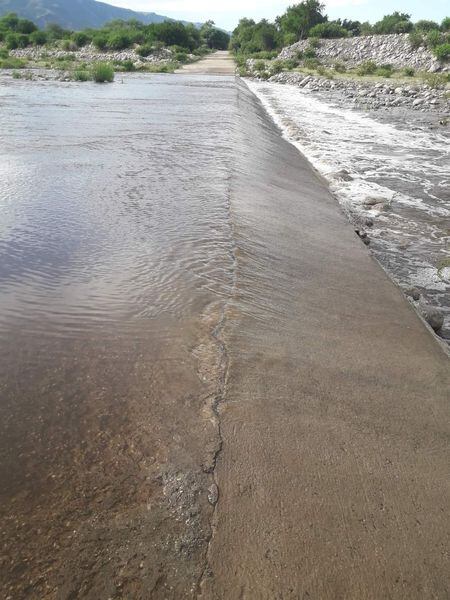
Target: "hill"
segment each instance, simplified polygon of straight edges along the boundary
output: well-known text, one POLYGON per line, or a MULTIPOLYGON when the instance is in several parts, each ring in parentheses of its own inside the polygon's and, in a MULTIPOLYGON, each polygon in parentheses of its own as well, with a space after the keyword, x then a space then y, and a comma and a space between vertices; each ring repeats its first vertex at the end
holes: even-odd
POLYGON ((152 23, 158 23, 172 19, 155 13, 145 13, 117 7, 93 0, 0 0, 0 16, 10 12, 16 13, 21 17, 30 19, 40 27, 44 27, 49 23, 56 23, 67 29, 77 30, 87 28, 98 28, 103 26, 106 22, 117 19, 127 20, 132 19, 137 19, 147 24, 152 23))

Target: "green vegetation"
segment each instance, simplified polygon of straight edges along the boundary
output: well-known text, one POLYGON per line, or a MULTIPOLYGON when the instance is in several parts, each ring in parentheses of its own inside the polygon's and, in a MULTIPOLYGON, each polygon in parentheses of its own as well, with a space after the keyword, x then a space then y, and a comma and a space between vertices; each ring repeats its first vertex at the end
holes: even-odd
POLYGON ((4 57, 0 56, 0 68, 5 69, 24 69, 27 65, 27 61, 19 58, 7 56, 4 57))
POLYGON ((448 42, 441 44, 437 45, 434 49, 434 53, 437 58, 441 61, 448 61, 450 58, 450 43, 448 42))
POLYGON ((336 21, 332 21, 318 24, 311 28, 309 32, 309 36, 313 37, 322 38, 338 38, 347 37, 350 35, 349 31, 336 21))
POLYGON ((110 22, 100 29, 86 29, 82 31, 73 31, 65 30, 57 25, 50 25, 44 30, 40 30, 29 20, 20 18, 13 12, 0 18, 0 41, 10 50, 32 46, 46 46, 60 48, 67 51, 74 51, 91 43, 99 50, 119 51, 136 47, 147 48, 149 53, 163 47, 177 46, 181 53, 189 54, 200 49, 227 49, 229 42, 229 34, 214 26, 214 22, 209 21, 199 28, 192 24, 185 24, 174 21, 168 21, 146 25, 136 20, 124 21, 118 20, 110 22))
POLYGON ((91 79, 90 74, 87 70, 81 69, 79 69, 74 72, 73 77, 74 81, 85 82, 90 80, 91 79))
MULTIPOLYGON (((319 39, 340 38, 369 35, 403 33, 409 33, 409 40, 413 49, 423 45, 429 47, 440 61, 449 61, 450 25, 450 17, 445 18, 440 25, 432 20, 421 20, 414 24, 408 14, 396 11, 385 16, 379 21, 372 25, 370 23, 341 19, 330 21, 324 11, 325 6, 319 0, 305 0, 290 7, 272 23, 264 19, 259 22, 249 19, 242 19, 232 34, 229 47, 234 54, 239 67, 245 66, 245 61, 249 58, 270 59, 262 53, 273 53, 277 55, 281 48, 309 38, 311 43, 299 59, 304 60, 316 58, 315 49, 319 43, 319 39)), ((385 65, 380 67, 380 76, 390 77, 390 72, 385 65)), ((362 64, 362 71, 367 67, 362 64)))
POLYGON ((375 74, 377 67, 376 63, 373 61, 369 60, 362 63, 361 63, 357 69, 357 74, 362 76, 375 74))
POLYGON ((112 82, 114 79, 114 70, 111 64, 107 63, 100 63, 92 64, 90 71, 91 76, 93 81, 97 83, 112 82))

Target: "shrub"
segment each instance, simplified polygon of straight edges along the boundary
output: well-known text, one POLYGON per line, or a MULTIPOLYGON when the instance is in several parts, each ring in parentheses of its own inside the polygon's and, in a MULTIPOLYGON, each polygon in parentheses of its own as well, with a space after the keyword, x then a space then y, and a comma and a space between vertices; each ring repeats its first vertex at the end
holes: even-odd
POLYGON ((245 77, 249 76, 249 73, 245 67, 242 66, 238 68, 238 75, 241 77, 245 77))
POLYGON ((120 66, 122 67, 124 71, 128 72, 132 72, 136 70, 136 68, 132 60, 124 60, 126 61, 122 61, 120 66))
POLYGON ((16 31, 19 33, 26 34, 30 34, 35 31, 37 30, 37 28, 35 24, 31 21, 27 19, 19 19, 17 24, 16 31))
POLYGON ((375 72, 376 75, 380 77, 390 78, 392 75, 392 69, 388 69, 384 67, 378 67, 375 72))
POLYGON ((78 81, 82 82, 89 81, 91 78, 89 72, 85 70, 79 69, 74 72, 73 77, 74 81, 78 81))
POLYGON ((423 38, 422 34, 418 31, 412 31, 409 35, 408 39, 410 44, 413 49, 416 49, 422 45, 424 41, 423 38))
POLYGON ((430 30, 426 37, 426 42, 428 47, 433 48, 434 48, 439 45, 443 42, 443 37, 440 31, 438 30, 430 30))
POLYGON ((25 34, 11 33, 7 34, 5 40, 7 50, 13 50, 19 48, 25 48, 30 45, 30 40, 29 36, 25 34))
POLYGON ((320 41, 317 36, 315 38, 314 36, 309 39, 309 48, 312 49, 317 49, 320 45, 320 41))
POLYGON ((343 62, 339 61, 338 61, 334 63, 333 67, 336 72, 340 73, 344 73, 347 71, 347 67, 346 66, 343 62))
POLYGON ((291 70, 297 67, 299 63, 297 62, 299 61, 293 58, 288 58, 283 61, 283 68, 288 69, 286 70, 291 70))
POLYGON ((363 76, 367 75, 371 75, 375 73, 377 69, 377 67, 376 63, 370 60, 368 60, 360 64, 357 70, 358 74, 363 76))
POLYGON ((310 45, 308 48, 307 47, 303 53, 304 58, 307 59, 314 58, 316 57, 316 53, 314 48, 310 45))
POLYGON ((274 60, 276 61, 273 61, 270 68, 271 68, 271 73, 274 75, 279 73, 283 71, 284 65, 283 61, 279 60, 274 60))
POLYGON ((374 33, 379 34, 404 33, 412 30, 413 26, 410 20, 410 15, 405 13, 400 13, 397 10, 393 13, 385 16, 373 26, 374 33))
POLYGON ((6 48, 9 50, 17 49, 18 47, 18 42, 17 35, 13 33, 9 33, 8 35, 7 33, 5 40, 6 48))
POLYGON ((448 61, 450 57, 450 43, 444 43, 436 46, 433 50, 434 55, 441 61, 448 61))
POLYGON ((174 60, 181 63, 185 63, 189 61, 188 54, 185 52, 176 52, 174 56, 174 60))
POLYGON ((38 46, 43 45, 47 43, 47 34, 44 32, 46 31, 38 30, 33 32, 29 35, 30 41, 33 45, 38 46))
POLYGON ((415 29, 419 31, 426 32, 427 32, 431 30, 439 29, 439 25, 435 22, 430 20, 419 20, 415 25, 415 29))
POLYGON ((448 79, 446 75, 444 74, 432 73, 428 73, 423 76, 424 81, 432 88, 435 89, 443 88, 446 86, 448 79))
POLYGON ((314 70, 321 64, 319 60, 316 58, 308 58, 304 60, 304 65, 307 69, 314 70))
POLYGON ((9 57, 9 53, 8 50, 1 48, 0 49, 0 59, 5 59, 9 57))
POLYGON ((75 32, 72 37, 73 42, 75 43, 78 48, 84 47, 89 41, 89 37, 86 33, 82 32, 75 32))
POLYGON ((77 49, 77 45, 73 41, 69 39, 66 39, 62 41, 60 45, 62 50, 69 52, 78 50, 77 49))
POLYGON ((91 74, 92 78, 96 83, 111 82, 114 80, 114 71, 112 66, 108 63, 97 63, 91 66, 91 74))
POLYGON ((408 33, 412 31, 414 26, 413 26, 412 22, 405 20, 397 23, 394 27, 394 33, 400 34, 401 33, 408 33))
POLYGON ((262 73, 264 70, 265 72, 266 66, 265 61, 261 60, 258 60, 254 63, 254 67, 255 71, 262 73))
POLYGON ((68 63, 73 62, 77 59, 76 58, 74 55, 66 54, 67 55, 56 57, 55 60, 57 62, 61 62, 68 63))
POLYGON ((444 18, 441 24, 441 29, 443 32, 447 32, 450 31, 450 17, 445 17, 447 18, 444 18))
POLYGON ((404 75, 408 77, 412 77, 415 75, 415 71, 414 68, 410 67, 405 67, 404 71, 404 75))
POLYGON ((98 34, 93 37, 93 43, 96 48, 101 51, 107 50, 106 49, 108 44, 108 40, 106 36, 103 34, 98 34))
POLYGON ((153 53, 153 47, 149 44, 144 44, 140 46, 139 46, 136 51, 138 55, 142 57, 146 57, 153 53))
POLYGON ((114 31, 109 35, 108 40, 108 47, 113 50, 122 50, 130 47, 133 43, 131 36, 127 33, 123 31, 114 31))
POLYGON ((341 38, 349 36, 349 31, 340 25, 340 23, 333 21, 322 23, 316 25, 309 31, 309 35, 313 38, 341 38))
POLYGON ((9 69, 21 69, 26 67, 27 61, 25 60, 14 57, 7 57, 3 59, 0 58, 0 68, 9 69))

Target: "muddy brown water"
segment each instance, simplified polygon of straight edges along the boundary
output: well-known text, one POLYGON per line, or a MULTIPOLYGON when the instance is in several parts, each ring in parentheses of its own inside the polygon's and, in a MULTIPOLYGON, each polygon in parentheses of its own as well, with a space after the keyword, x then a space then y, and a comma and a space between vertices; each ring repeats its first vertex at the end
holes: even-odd
POLYGON ((118 598, 445 598, 449 588, 445 557, 448 504, 448 359, 402 296, 368 254, 325 187, 295 149, 284 140, 245 85, 231 77, 131 75, 109 86, 8 81, 0 86, 1 179, 0 290, 0 364, 1 596, 7 598, 97 599, 118 598))
POLYGON ((2 533, 7 542, 3 550, 2 597, 78 597, 107 598, 122 591, 133 596, 162 585, 194 589, 203 567, 206 540, 210 534, 206 493, 218 440, 211 405, 218 391, 221 351, 211 332, 219 325, 233 281, 232 240, 229 209, 236 99, 234 79, 160 77, 127 77, 125 85, 95 86, 6 84, 0 90, 2 155, 0 189, 2 220, 0 240, 0 325, 2 533))

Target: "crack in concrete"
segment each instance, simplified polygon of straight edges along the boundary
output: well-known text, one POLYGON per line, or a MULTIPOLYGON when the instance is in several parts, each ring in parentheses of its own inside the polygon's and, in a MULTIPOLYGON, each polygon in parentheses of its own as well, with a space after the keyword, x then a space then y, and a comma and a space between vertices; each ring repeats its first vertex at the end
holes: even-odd
POLYGON ((218 322, 211 332, 211 337, 217 347, 220 356, 219 369, 220 374, 217 384, 217 393, 213 395, 210 408, 215 420, 217 429, 218 443, 211 460, 211 467, 207 472, 211 474, 212 482, 217 487, 217 498, 213 506, 213 511, 210 523, 210 534, 207 539, 207 546, 205 554, 205 564, 197 583, 196 590, 196 598, 202 598, 206 578, 212 576, 212 570, 210 564, 210 558, 211 548, 216 530, 217 514, 220 498, 220 487, 217 478, 216 469, 219 457, 223 450, 224 442, 222 432, 220 409, 221 404, 225 401, 229 368, 229 356, 227 348, 222 336, 227 320, 227 310, 234 295, 236 283, 237 246, 235 240, 234 225, 231 202, 232 194, 232 183, 234 168, 230 169, 227 209, 230 227, 230 233, 231 247, 230 251, 232 279, 230 293, 223 306, 220 318, 218 322))

